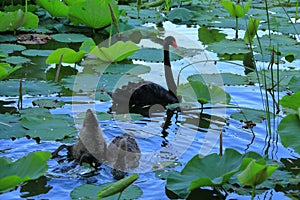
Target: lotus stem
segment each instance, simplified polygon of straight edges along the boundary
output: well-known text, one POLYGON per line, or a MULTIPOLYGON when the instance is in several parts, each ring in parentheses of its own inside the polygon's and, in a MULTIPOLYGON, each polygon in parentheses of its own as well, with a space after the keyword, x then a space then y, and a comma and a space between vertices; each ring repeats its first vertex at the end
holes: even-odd
POLYGON ((63 53, 60 57, 59 64, 58 64, 55 78, 54 82, 58 82, 60 71, 62 63, 62 60, 64 55, 63 53))
POLYGON ((222 129, 220 132, 220 152, 219 153, 221 157, 223 154, 223 146, 222 133, 222 129))

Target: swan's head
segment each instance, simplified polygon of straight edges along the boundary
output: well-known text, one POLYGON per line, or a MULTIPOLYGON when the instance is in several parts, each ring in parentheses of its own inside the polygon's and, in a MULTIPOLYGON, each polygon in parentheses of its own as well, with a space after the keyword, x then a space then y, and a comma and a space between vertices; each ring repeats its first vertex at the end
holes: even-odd
POLYGON ((164 47, 169 47, 169 45, 173 46, 174 48, 178 49, 178 48, 175 38, 173 36, 169 36, 165 38, 164 41, 164 47))

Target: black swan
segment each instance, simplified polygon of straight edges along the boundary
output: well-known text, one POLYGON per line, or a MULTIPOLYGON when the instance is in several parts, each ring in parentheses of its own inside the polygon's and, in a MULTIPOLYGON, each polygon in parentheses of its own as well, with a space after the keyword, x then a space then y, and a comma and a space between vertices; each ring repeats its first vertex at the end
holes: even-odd
POLYGON ((170 59, 169 46, 171 45, 177 49, 177 44, 175 39, 173 36, 169 36, 164 39, 163 45, 164 69, 165 77, 168 89, 168 90, 161 86, 155 83, 147 81, 143 82, 135 83, 130 83, 120 89, 116 89, 114 93, 112 94, 113 104, 110 110, 117 113, 137 113, 141 114, 145 116, 149 116, 149 109, 154 105, 160 105, 165 108, 168 104, 179 103, 178 97, 176 96, 177 92, 177 87, 175 83, 171 67, 170 59))
POLYGON ((112 140, 108 146, 107 145, 105 140, 101 129, 99 126, 98 121, 92 111, 88 109, 81 129, 79 135, 77 142, 73 145, 68 146, 64 145, 59 146, 52 154, 52 158, 58 157, 58 152, 65 148, 68 150, 68 156, 71 160, 75 160, 81 164, 84 162, 89 164, 93 167, 97 168, 101 163, 105 163, 114 168, 114 170, 118 175, 118 180, 120 175, 124 175, 124 171, 138 167, 141 154, 139 146, 134 136, 130 134, 126 133, 116 137, 112 140))

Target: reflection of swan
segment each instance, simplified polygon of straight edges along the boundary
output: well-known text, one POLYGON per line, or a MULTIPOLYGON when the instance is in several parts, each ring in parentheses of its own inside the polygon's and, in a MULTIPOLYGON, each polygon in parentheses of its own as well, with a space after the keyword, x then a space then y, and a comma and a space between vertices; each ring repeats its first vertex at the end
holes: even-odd
POLYGON ((112 140, 108 146, 107 145, 102 132, 100 128, 97 120, 95 116, 92 111, 88 108, 83 124, 83 126, 80 132, 79 137, 76 143, 72 146, 62 145, 54 152, 52 154, 53 158, 57 156, 59 151, 63 149, 63 148, 67 148, 69 156, 77 161, 81 164, 83 162, 89 163, 91 166, 96 167, 101 163, 105 163, 113 167, 119 171, 124 171, 135 168, 139 165, 139 161, 141 154, 139 146, 133 135, 125 133, 119 136, 117 136, 112 140))
POLYGON ((144 116, 148 116, 149 108, 153 105, 159 104, 164 107, 169 104, 178 103, 177 92, 177 86, 176 86, 171 68, 169 49, 170 44, 175 48, 178 48, 174 37, 169 36, 164 39, 163 47, 164 53, 164 65, 165 77, 168 89, 168 90, 161 86, 155 83, 147 81, 143 82, 135 83, 130 83, 120 89, 117 89, 112 95, 113 103, 112 110, 118 113, 125 113, 130 112, 143 114, 144 116))

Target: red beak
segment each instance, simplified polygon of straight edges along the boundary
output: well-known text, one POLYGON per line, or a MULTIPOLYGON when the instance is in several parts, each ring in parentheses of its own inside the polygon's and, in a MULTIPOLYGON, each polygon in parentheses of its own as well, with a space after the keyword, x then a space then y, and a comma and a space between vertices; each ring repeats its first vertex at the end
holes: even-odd
POLYGON ((178 49, 177 43, 174 41, 170 44, 176 49, 178 49))

